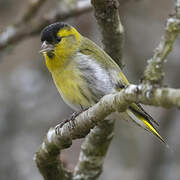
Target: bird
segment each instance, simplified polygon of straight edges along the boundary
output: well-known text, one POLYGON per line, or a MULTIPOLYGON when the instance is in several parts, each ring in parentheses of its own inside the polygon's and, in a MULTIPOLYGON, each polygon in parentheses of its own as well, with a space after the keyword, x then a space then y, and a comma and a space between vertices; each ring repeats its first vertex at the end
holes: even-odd
MULTIPOLYGON (((62 22, 56 22, 45 27, 41 32, 41 42, 42 44, 40 52, 42 53, 45 59, 45 63, 62 98, 66 104, 76 111, 79 111, 90 107, 97 103, 103 96, 119 92, 130 84, 120 67, 116 63, 106 52, 92 41, 82 35, 72 26, 66 23, 62 22)), ((125 112, 131 120, 144 129, 148 131, 154 135, 162 142, 166 144, 165 140, 161 136, 155 126, 159 124, 143 109, 140 103, 132 103, 125 112)))

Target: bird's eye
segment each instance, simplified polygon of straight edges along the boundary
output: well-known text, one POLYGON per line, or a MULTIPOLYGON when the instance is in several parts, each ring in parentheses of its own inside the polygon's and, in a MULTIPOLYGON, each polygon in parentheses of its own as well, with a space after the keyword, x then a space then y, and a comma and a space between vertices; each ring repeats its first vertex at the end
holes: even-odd
POLYGON ((57 42, 60 42, 61 41, 61 37, 57 36, 56 38, 57 42))

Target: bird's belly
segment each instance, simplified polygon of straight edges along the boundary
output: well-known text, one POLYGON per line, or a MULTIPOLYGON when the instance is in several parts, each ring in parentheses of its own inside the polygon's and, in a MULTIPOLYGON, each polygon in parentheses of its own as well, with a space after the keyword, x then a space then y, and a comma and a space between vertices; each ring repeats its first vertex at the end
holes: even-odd
POLYGON ((65 103, 71 107, 72 109, 77 110, 89 107, 96 103, 99 99, 93 99, 91 94, 88 88, 88 85, 84 82, 79 73, 80 72, 73 73, 72 70, 70 71, 67 70, 59 74, 60 75, 54 74, 53 77, 54 81, 59 92, 65 103))
POLYGON ((68 64, 64 70, 60 72, 61 71, 54 71, 52 75, 57 88, 61 95, 64 101, 74 109, 77 110, 81 108, 86 108, 91 106, 98 102, 103 96, 107 94, 116 92, 115 87, 114 89, 115 85, 113 82, 109 72, 98 64, 95 60, 91 59, 87 56, 83 56, 82 54, 78 55, 78 53, 75 57, 74 61, 68 64))

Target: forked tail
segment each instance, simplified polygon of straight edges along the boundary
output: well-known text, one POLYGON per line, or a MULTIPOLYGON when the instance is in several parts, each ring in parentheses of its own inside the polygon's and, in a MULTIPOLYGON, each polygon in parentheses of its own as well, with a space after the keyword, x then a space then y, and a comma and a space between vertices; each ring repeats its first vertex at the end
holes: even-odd
POLYGON ((136 124, 145 129, 153 134, 162 142, 168 147, 169 147, 168 145, 162 137, 158 132, 154 126, 153 123, 157 125, 158 125, 158 123, 154 121, 152 117, 148 114, 145 111, 139 104, 134 104, 136 103, 132 104, 126 112, 128 113, 128 114, 136 124))

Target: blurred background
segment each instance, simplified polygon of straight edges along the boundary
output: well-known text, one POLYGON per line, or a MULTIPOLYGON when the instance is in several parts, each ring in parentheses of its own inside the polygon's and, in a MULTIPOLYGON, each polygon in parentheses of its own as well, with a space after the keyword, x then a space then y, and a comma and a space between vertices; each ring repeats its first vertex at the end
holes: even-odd
MULTIPOLYGON (((56 89, 49 72, 46 68, 43 57, 38 53, 41 45, 40 40, 40 34, 27 38, 19 43, 0 51, 0 180, 43 180, 36 166, 33 157, 49 128, 57 124, 73 112, 62 100, 56 89)), ((173 109, 165 109, 146 106, 145 108, 160 124, 160 131, 162 135, 167 141, 172 150, 169 150, 155 138, 151 136, 139 128, 133 125, 123 121, 116 121, 115 135, 108 152, 104 166, 104 170, 99 180, 117 180, 121 179, 126 180, 180 180, 180 117, 180 111, 173 109)), ((174 1, 164 0, 130 0, 120 6, 120 14, 125 30, 124 58, 126 65, 124 71, 130 81, 134 83, 138 83, 141 77, 146 64, 146 60, 151 57, 155 48, 158 44, 164 31, 165 22, 167 18, 172 11, 174 1)), ((101 36, 93 12, 89 12, 77 17, 72 17, 66 21, 74 26, 85 36, 89 38, 101 46, 101 36)), ((0 0, 0 33, 8 25, 14 23, 15 17, 19 16, 26 6, 28 1, 18 0, 0 0)), ((165 85, 176 88, 180 88, 179 72, 180 66, 180 38, 178 38, 165 66, 165 85)), ((82 140, 75 140, 71 148, 63 151, 62 156, 63 161, 65 161, 68 168, 73 169, 77 161, 82 140)), ((60 1, 54 0, 49 0, 44 4, 39 13, 43 14, 59 5, 60 1)), ((62 2, 60 7, 64 8, 62 2)))

